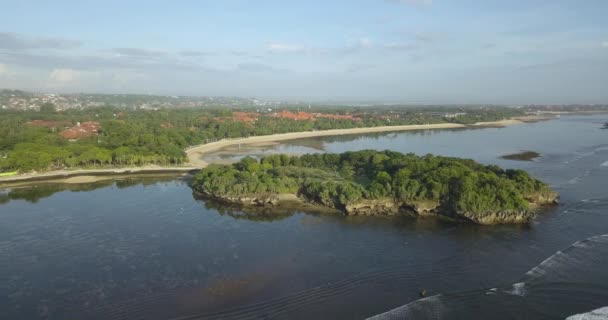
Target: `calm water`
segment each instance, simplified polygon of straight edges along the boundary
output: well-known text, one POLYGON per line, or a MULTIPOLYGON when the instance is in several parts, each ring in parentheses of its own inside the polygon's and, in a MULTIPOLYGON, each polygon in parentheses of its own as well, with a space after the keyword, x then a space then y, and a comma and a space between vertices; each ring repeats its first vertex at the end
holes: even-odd
MULTIPOLYGON (((562 205, 546 212, 530 225, 488 227, 441 222, 432 219, 394 218, 351 218, 286 209, 274 215, 261 213, 251 214, 194 198, 185 180, 138 178, 75 186, 43 185, 31 188, 0 191, 0 319, 255 319, 259 318, 322 319, 363 319, 418 300, 420 291, 446 298, 441 307, 465 318, 487 292, 507 292, 486 304, 486 312, 500 311, 497 317, 521 317, 534 309, 535 317, 560 318, 608 305, 607 250, 583 242, 584 251, 567 249, 573 242, 608 233, 608 131, 599 129, 608 116, 564 117, 558 120, 498 129, 411 132, 298 140, 275 146, 245 150, 249 154, 258 155, 274 152, 338 152, 363 149, 390 149, 403 152, 428 153, 471 158, 484 163, 523 169, 551 184, 561 195, 562 205), (530 149, 544 155, 533 163, 500 160, 499 155, 530 149), (530 273, 526 273, 560 250, 564 252, 530 273), (568 278, 562 275, 575 273, 585 276, 568 278), (537 307, 514 307, 524 302, 537 307), (528 283, 528 291, 522 289, 517 283, 528 283)), ((433 298, 414 303, 417 313, 410 313, 417 316, 436 314, 438 300, 433 298)), ((241 157, 244 149, 220 155, 229 159, 241 157)))

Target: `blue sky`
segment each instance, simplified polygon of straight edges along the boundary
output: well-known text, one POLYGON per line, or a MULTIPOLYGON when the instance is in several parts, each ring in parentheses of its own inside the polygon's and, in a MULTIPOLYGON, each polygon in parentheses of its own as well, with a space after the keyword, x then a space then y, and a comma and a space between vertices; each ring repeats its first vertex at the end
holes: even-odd
POLYGON ((192 95, 228 95, 317 100, 375 101, 417 103, 608 103, 608 0, 558 0, 450 0, 260 1, 33 1, 3 2, 0 23, 0 87, 60 92, 142 93, 192 95))

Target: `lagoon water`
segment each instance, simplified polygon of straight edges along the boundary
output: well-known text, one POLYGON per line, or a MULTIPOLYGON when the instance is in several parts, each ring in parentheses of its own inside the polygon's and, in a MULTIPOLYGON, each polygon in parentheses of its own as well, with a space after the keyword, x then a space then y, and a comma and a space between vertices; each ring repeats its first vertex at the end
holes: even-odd
POLYGON ((132 178, 81 185, 41 184, 35 187, 0 190, 0 319, 364 319, 410 303, 395 319, 405 314, 424 318, 475 317, 480 310, 496 318, 563 318, 608 306, 608 252, 603 245, 608 229, 608 130, 600 130, 608 115, 591 116, 569 116, 550 121, 500 128, 407 132, 295 140, 272 146, 230 150, 210 156, 228 159, 278 152, 301 153, 376 149, 471 158, 482 163, 522 169, 549 183, 561 196, 561 205, 544 212, 529 225, 483 226, 404 217, 346 217, 287 209, 256 215, 193 197, 186 180, 179 178, 132 178), (529 162, 502 160, 499 156, 524 150, 541 152, 542 158, 529 162), (503 293, 495 299, 482 298, 493 292, 503 293), (418 301, 421 291, 433 297, 418 301))

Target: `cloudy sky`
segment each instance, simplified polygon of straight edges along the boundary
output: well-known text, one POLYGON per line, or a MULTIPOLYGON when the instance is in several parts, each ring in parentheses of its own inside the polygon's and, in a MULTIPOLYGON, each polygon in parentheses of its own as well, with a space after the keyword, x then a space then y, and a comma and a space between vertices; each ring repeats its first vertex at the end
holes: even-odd
POLYGON ((0 87, 53 92, 149 93, 176 95, 226 95, 319 100, 377 101, 417 103, 608 103, 608 0, 349 0, 321 1, 259 0, 185 1, 88 1, 36 1, 20 0, 0 3, 0 87))

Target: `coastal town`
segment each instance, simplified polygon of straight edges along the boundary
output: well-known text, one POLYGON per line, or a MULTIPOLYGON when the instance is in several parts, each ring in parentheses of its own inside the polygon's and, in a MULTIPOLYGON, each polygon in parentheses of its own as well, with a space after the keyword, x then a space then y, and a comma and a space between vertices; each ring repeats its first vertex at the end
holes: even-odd
MULTIPOLYGON (((250 122, 261 114, 270 114, 276 117, 297 120, 311 120, 315 118, 341 118, 313 111, 326 109, 327 107, 341 109, 362 109, 373 107, 380 109, 427 107, 432 116, 458 117, 464 113, 453 111, 459 108, 488 108, 496 105, 475 105, 459 104, 438 105, 387 103, 370 103, 362 104, 309 102, 281 100, 270 100, 258 98, 205 96, 172 96, 133 94, 95 94, 79 93, 75 94, 57 93, 45 93, 6 89, 0 89, 0 110, 40 110, 41 105, 52 104, 57 111, 74 110, 108 106, 132 110, 156 111, 164 109, 189 109, 196 108, 245 110, 248 112, 235 114, 235 119, 250 122), (449 108, 451 112, 439 112, 432 110, 438 108, 449 108)), ((523 110, 529 113, 546 113, 608 111, 608 104, 527 104, 523 105, 503 105, 506 107, 523 110)), ((347 116, 341 119, 348 119, 357 121, 355 117, 347 116)))
POLYGON ((49 103, 54 105, 57 111, 91 108, 111 105, 116 107, 137 110, 159 110, 163 108, 195 108, 199 107, 216 108, 222 107, 226 108, 239 107, 262 107, 282 104, 279 102, 270 102, 261 100, 235 97, 194 97, 172 96, 139 95, 101 94, 70 94, 48 93, 37 93, 18 90, 0 89, 0 109, 5 110, 39 110, 41 105, 49 103))
MULTIPOLYGON (((183 111, 193 117, 199 117, 199 120, 189 120, 190 125, 183 128, 193 132, 204 130, 211 130, 212 126, 229 127, 236 133, 219 133, 219 137, 233 137, 282 132, 285 126, 305 130, 412 124, 449 123, 470 124, 481 121, 494 121, 516 116, 553 116, 565 113, 608 112, 608 105, 536 105, 514 106, 455 105, 437 106, 391 105, 332 105, 263 100, 251 98, 225 97, 182 97, 174 96, 38 93, 16 90, 0 89, 0 112, 8 112, 7 116, 16 112, 26 112, 32 118, 24 123, 29 127, 47 128, 50 132, 72 142, 99 136, 103 129, 103 122, 110 120, 124 123, 128 118, 139 117, 163 118, 162 114, 151 115, 160 112, 178 112, 183 111), (266 128, 270 123, 278 127, 268 132, 258 127, 261 122, 266 128), (86 117, 75 116, 74 112, 86 114, 86 117), (151 116, 143 116, 148 111, 151 116)), ((156 125, 167 130, 182 126, 169 118, 156 125)), ((211 142, 216 138, 217 134, 212 134, 211 142)), ((209 134, 202 141, 210 141, 209 134)))

